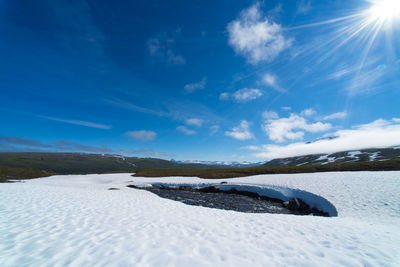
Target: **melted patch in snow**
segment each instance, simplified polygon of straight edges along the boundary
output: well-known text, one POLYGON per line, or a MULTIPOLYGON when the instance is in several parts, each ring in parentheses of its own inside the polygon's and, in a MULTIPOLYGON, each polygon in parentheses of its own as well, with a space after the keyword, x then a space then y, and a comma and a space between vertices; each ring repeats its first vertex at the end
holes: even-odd
MULTIPOLYGON (((297 189, 292 189, 287 187, 267 185, 247 184, 246 183, 234 184, 228 183, 230 184, 203 183, 199 184, 183 183, 176 184, 172 183, 154 183, 153 185, 158 187, 163 186, 178 188, 178 187, 183 186, 190 187, 198 189, 212 186, 224 191, 228 191, 232 189, 237 189, 235 190, 255 193, 261 196, 277 199, 284 201, 288 201, 293 198, 301 199, 306 203, 312 208, 316 208, 329 214, 329 216, 333 217, 338 215, 337 211, 334 205, 324 198, 322 197, 306 191, 297 189)), ((146 183, 140 184, 134 184, 139 187, 144 187, 153 186, 146 183)))

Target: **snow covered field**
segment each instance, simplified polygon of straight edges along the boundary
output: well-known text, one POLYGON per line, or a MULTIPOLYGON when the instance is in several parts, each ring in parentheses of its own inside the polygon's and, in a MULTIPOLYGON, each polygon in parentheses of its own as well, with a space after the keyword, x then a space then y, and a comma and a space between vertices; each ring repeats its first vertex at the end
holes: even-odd
POLYGON ((170 200, 161 198, 147 191, 127 188, 126 184, 163 183, 218 183, 224 180, 208 180, 188 177, 150 178, 132 177, 128 174, 55 176, 16 183, 0 184, 0 266, 199 266, 400 266, 400 172, 337 172, 287 175, 263 175, 226 180, 229 184, 244 184, 258 188, 273 188, 289 192, 308 192, 321 196, 335 206, 338 217, 322 217, 268 214, 252 214, 190 206, 170 200), (111 187, 116 187, 122 190, 106 190, 111 187))

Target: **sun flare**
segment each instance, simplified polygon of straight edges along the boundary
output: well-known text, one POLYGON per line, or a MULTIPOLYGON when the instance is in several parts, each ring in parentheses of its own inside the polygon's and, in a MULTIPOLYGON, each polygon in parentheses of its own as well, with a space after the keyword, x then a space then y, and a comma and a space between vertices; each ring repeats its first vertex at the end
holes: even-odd
POLYGON ((386 22, 391 22, 396 19, 400 20, 400 0, 377 0, 379 1, 374 1, 372 5, 368 11, 369 18, 373 21, 379 21, 383 23, 386 22))

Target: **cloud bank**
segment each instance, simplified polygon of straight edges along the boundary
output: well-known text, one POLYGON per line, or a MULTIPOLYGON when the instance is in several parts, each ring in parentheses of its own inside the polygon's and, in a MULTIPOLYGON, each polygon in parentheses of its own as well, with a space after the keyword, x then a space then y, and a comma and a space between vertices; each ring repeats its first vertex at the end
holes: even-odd
POLYGON ((317 122, 313 123, 308 123, 305 118, 293 113, 287 118, 268 119, 263 123, 262 127, 265 132, 268 136, 270 140, 277 142, 283 142, 287 140, 291 140, 302 139, 304 135, 304 131, 315 133, 319 132, 326 131, 332 128, 332 125, 328 123, 317 122))
POLYGON ((309 143, 299 142, 283 146, 275 145, 264 145, 259 152, 252 155, 261 158, 280 158, 305 155, 314 154, 320 154, 331 153, 350 150, 355 150, 371 148, 380 148, 391 147, 400 145, 400 119, 396 118, 388 120, 379 119, 367 124, 360 125, 346 130, 339 130, 334 133, 332 139, 324 139, 309 143))

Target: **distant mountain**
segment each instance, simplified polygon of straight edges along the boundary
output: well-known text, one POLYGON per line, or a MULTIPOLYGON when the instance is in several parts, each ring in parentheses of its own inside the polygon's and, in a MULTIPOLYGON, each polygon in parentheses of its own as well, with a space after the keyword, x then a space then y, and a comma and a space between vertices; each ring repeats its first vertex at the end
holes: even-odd
POLYGON ((245 162, 227 161, 209 161, 189 160, 184 160, 182 161, 171 159, 171 163, 172 162, 187 164, 196 164, 207 165, 208 167, 227 168, 232 168, 251 167, 260 166, 264 164, 266 162, 254 162, 256 163, 251 162, 243 161, 245 162))
POLYGON ((324 154, 310 155, 291 157, 278 159, 274 159, 264 164, 263 166, 290 166, 313 165, 323 165, 333 163, 365 162, 378 161, 382 161, 396 159, 400 159, 400 147, 394 147, 396 148, 391 148, 369 149, 339 152, 328 154, 324 154))
POLYGON ((23 168, 29 168, 42 171, 53 174, 75 174, 98 173, 121 172, 134 172, 139 170, 152 169, 172 169, 209 168, 209 165, 196 164, 192 163, 190 164, 174 162, 167 160, 152 158, 147 158, 127 157, 119 155, 101 154, 71 153, 57 153, 35 152, 0 152, 0 167, 23 168))

